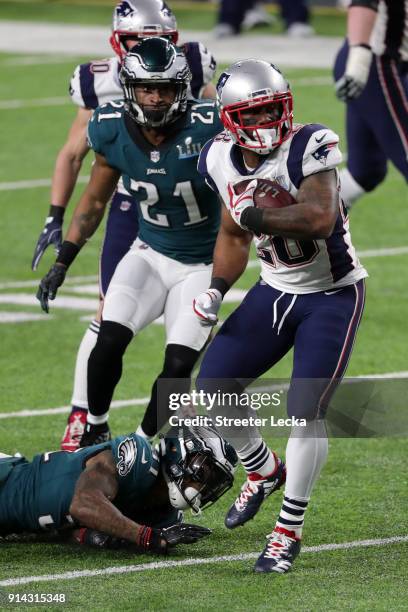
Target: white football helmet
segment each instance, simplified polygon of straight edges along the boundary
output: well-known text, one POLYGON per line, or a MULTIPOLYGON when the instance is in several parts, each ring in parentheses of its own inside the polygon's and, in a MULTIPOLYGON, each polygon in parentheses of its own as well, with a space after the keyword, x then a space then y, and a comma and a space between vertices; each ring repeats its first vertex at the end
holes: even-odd
POLYGON ((175 44, 178 39, 178 34, 176 18, 166 3, 161 0, 123 0, 116 5, 113 15, 113 21, 112 34, 110 40, 112 48, 122 61, 124 56, 127 51, 125 44, 126 39, 143 39, 147 37, 157 36, 166 37, 175 44))
POLYGON ((192 76, 185 56, 182 51, 166 39, 160 37, 146 38, 124 57, 122 67, 119 74, 119 78, 123 89, 128 112, 138 124, 148 127, 161 127, 173 122, 186 112, 187 104, 187 89, 192 76), (146 108, 138 102, 134 86, 153 86, 151 84, 175 86, 175 97, 173 102, 165 108, 154 110, 146 108))
POLYGON ((238 458, 234 448, 211 427, 185 427, 179 431, 177 437, 166 437, 161 440, 159 453, 163 461, 163 473, 169 489, 169 499, 172 506, 178 509, 182 510, 190 507, 196 513, 215 502, 232 486, 234 479, 234 472, 238 463, 238 458))
POLYGON ((268 154, 282 143, 291 135, 293 127, 293 100, 289 85, 285 78, 278 68, 272 64, 261 60, 249 59, 235 63, 222 73, 217 84, 217 103, 222 123, 233 139, 240 146, 260 154, 268 154), (262 120, 257 119, 256 115, 260 110, 264 111, 262 120))

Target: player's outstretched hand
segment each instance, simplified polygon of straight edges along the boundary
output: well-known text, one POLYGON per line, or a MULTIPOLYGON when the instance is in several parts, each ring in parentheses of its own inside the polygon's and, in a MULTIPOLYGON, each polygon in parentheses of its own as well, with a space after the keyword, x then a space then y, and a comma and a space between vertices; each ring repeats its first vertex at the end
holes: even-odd
POLYGON ((372 52, 369 46, 363 45, 354 45, 349 48, 349 53, 344 76, 336 82, 335 87, 337 97, 344 102, 354 99, 360 96, 366 85, 368 80, 372 58, 372 52))
POLYGON ((63 284, 66 273, 66 267, 61 264, 54 264, 46 275, 42 278, 36 296, 40 303, 42 309, 47 313, 49 312, 48 300, 54 300, 58 289, 63 284))
POLYGON ((46 220, 44 227, 38 239, 34 252, 31 265, 32 271, 36 270, 43 255, 48 246, 53 245, 57 255, 62 243, 62 227, 63 223, 62 219, 57 219, 56 217, 48 216, 46 220))
POLYGON ((221 293, 218 289, 211 288, 200 294, 193 302, 193 309, 203 327, 215 326, 218 321, 218 312, 221 306, 223 297, 221 293))
POLYGON ((210 529, 198 525, 182 523, 180 524, 176 524, 166 528, 158 529, 150 529, 148 541, 144 547, 145 549, 158 554, 167 554, 171 548, 179 544, 189 544, 194 543, 212 533, 210 529))
POLYGON ((253 179, 245 188, 245 190, 238 194, 235 191, 235 185, 229 182, 228 187, 229 199, 228 206, 230 213, 233 219, 238 225, 244 229, 246 229, 240 222, 243 211, 250 206, 254 206, 254 201, 253 199, 255 190, 257 186, 257 180, 253 179))

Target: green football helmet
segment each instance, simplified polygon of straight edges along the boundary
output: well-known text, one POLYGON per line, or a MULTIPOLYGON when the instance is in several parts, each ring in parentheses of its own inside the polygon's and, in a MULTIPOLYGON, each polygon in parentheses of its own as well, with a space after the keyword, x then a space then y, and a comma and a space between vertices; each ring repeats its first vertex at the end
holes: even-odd
POLYGON ((182 51, 165 38, 156 37, 145 39, 136 47, 125 56, 119 76, 124 93, 127 110, 134 120, 140 125, 148 127, 161 127, 173 122, 186 112, 188 87, 191 80, 191 75, 187 60, 182 51), (135 87, 151 87, 155 84, 159 87, 174 87, 175 96, 173 102, 156 109, 148 108, 138 102, 135 87))

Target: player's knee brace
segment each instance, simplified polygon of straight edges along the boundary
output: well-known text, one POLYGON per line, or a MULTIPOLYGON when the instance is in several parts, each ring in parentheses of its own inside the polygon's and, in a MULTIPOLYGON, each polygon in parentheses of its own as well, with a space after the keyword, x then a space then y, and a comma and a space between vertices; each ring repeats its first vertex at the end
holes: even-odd
POLYGON ((159 376, 162 378, 189 378, 194 367, 198 359, 200 352, 189 347, 175 344, 170 344, 166 346, 165 357, 162 371, 159 376))

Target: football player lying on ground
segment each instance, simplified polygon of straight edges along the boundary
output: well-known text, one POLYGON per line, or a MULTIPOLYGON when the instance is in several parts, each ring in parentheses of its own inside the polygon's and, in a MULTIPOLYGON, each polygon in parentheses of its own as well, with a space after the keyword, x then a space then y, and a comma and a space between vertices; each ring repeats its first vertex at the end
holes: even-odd
MULTIPOLYGON (((69 90, 72 101, 79 109, 70 130, 68 139, 57 156, 52 183, 50 212, 37 243, 32 262, 32 270, 36 269, 46 248, 52 244, 58 251, 61 246, 63 217, 76 183, 83 160, 91 148, 87 140, 87 125, 93 111, 99 106, 113 100, 123 99, 123 92, 119 77, 120 67, 126 52, 136 47, 144 39, 154 36, 164 37, 175 44, 179 36, 176 19, 169 6, 160 0, 123 0, 115 7, 113 17, 113 31, 110 41, 116 56, 79 65, 74 72, 69 90)), ((99 331, 104 296, 117 265, 137 237, 139 225, 139 212, 136 198, 126 189, 121 178, 111 200, 100 259, 100 305, 95 317, 84 335, 77 354, 71 412, 61 445, 61 450, 75 450, 78 446, 85 427, 88 406, 87 391, 87 365, 89 356, 96 343, 99 331)), ((200 42, 186 42, 182 46, 192 77, 187 86, 187 95, 189 99, 206 98, 215 98, 215 88, 211 81, 215 73, 216 63, 211 53, 200 42)), ((147 436, 152 434, 149 414, 155 398, 153 397, 146 414, 142 430, 147 436)), ((191 159, 195 166, 194 155, 191 159)))
MULTIPOLYGON (((324 418, 331 398, 346 370, 364 307, 366 271, 360 263, 351 242, 347 215, 340 197, 336 166, 341 160, 337 134, 321 124, 293 125, 292 94, 285 78, 275 66, 259 60, 247 60, 235 63, 221 75, 217 88, 218 105, 225 131, 205 145, 200 156, 199 169, 224 201, 222 222, 215 249, 211 288, 196 298, 194 308, 203 324, 214 325, 224 295, 244 271, 248 261, 250 245, 254 238, 261 265, 261 278, 248 293, 242 303, 225 322, 211 343, 204 357, 198 379, 199 386, 204 388, 214 384, 226 391, 242 391, 242 381, 253 381, 274 366, 293 348, 293 368, 287 403, 288 415, 293 423, 286 451, 287 473, 283 505, 276 525, 255 566, 257 572, 287 572, 299 552, 304 518, 314 484, 327 457, 328 447, 324 418)), ((219 432, 233 444, 248 476, 241 493, 228 512, 225 522, 228 528, 235 528, 253 518, 265 498, 285 482, 283 462, 268 448, 254 428, 242 428, 238 436, 225 426, 219 432)))
POLYGON ((136 547, 138 551, 165 554, 173 545, 194 543, 212 532, 207 528, 182 522, 182 510, 190 508, 196 513, 216 501, 232 486, 237 458, 234 449, 215 432, 206 428, 184 429, 182 436, 163 438, 156 450, 142 437, 134 433, 95 446, 82 449, 75 452, 57 451, 36 455, 30 463, 24 458, 0 454, 0 535, 31 532, 76 529, 74 536, 80 543, 117 548, 122 545, 136 547))
POLYGON ((129 52, 124 59, 120 74, 125 99, 105 104, 94 112, 88 128, 89 141, 95 152, 95 161, 89 182, 76 208, 67 234, 55 264, 41 282, 37 295, 43 309, 48 312, 48 300, 54 299, 58 288, 63 283, 66 272, 81 248, 92 235, 100 223, 109 200, 120 176, 136 201, 139 218, 139 235, 114 271, 104 302, 103 317, 97 341, 87 361, 87 392, 89 408, 86 428, 79 445, 88 446, 109 439, 108 413, 114 390, 122 375, 122 358, 132 338, 163 314, 166 332, 166 345, 163 368, 153 385, 150 400, 138 434, 153 437, 168 418, 168 395, 188 391, 191 372, 209 338, 210 329, 201 327, 191 308, 193 297, 208 287, 211 277, 213 251, 220 221, 220 206, 217 198, 197 171, 197 159, 202 145, 222 130, 213 101, 200 102, 188 100, 188 91, 191 75, 186 58, 181 51, 165 39, 157 37, 143 40, 134 52, 129 52), (157 393, 160 380, 169 380, 169 394, 157 393), (157 413, 164 416, 159 424, 157 413))

